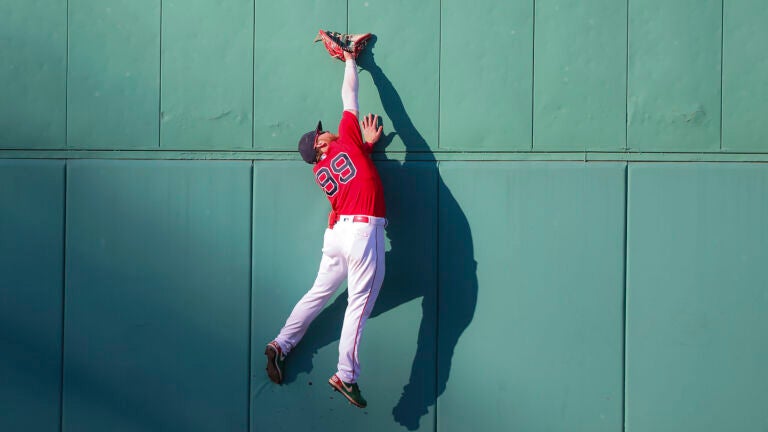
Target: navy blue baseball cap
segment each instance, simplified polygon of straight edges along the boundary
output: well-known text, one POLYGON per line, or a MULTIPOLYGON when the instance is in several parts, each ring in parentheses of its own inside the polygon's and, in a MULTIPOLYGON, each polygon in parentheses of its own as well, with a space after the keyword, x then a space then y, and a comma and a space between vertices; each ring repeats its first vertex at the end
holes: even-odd
POLYGON ((322 122, 319 120, 315 130, 306 133, 299 139, 298 149, 304 161, 310 164, 314 164, 316 161, 316 151, 314 147, 317 137, 322 132, 322 122))

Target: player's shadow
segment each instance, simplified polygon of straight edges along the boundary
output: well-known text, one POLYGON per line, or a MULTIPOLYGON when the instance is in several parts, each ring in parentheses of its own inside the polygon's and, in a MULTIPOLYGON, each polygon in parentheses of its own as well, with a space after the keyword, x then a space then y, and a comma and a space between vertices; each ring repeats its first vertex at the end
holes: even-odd
MULTIPOLYGON (((453 354, 459 338, 472 320, 477 302, 478 286, 471 231, 466 216, 441 177, 437 162, 426 141, 413 124, 396 89, 375 61, 372 51, 375 35, 358 63, 372 77, 386 114, 392 123, 391 130, 377 144, 377 149, 384 149, 391 145, 395 136, 399 136, 406 149, 404 161, 391 159, 382 153, 376 155, 377 164, 384 186, 389 224, 387 232, 391 247, 386 257, 386 276, 371 318, 387 313, 415 299, 421 298, 422 316, 418 331, 416 352, 413 358, 409 380, 404 386, 399 401, 392 411, 395 420, 410 430, 418 429, 421 419, 444 391, 450 374, 453 354)), ((343 292, 317 316, 302 341, 289 356, 285 382, 294 382, 298 374, 312 370, 312 356, 321 348, 338 340, 348 298, 343 292)), ((393 334, 389 343, 393 355, 410 351, 405 339, 393 334)))

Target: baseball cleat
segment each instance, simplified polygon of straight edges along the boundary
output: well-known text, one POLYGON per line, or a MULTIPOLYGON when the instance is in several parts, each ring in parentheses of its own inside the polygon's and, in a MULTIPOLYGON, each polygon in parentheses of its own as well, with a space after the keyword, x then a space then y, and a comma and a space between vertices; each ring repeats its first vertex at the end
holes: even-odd
POLYGON ((329 384, 337 391, 347 398, 350 403, 360 408, 364 408, 367 406, 367 402, 362 396, 359 387, 357 383, 344 383, 335 373, 329 380, 329 384))
POLYGON ((285 365, 285 357, 282 352, 282 349, 276 341, 273 341, 266 345, 265 354, 267 357, 267 364, 266 369, 270 380, 277 384, 281 384, 283 380, 283 373, 285 365))

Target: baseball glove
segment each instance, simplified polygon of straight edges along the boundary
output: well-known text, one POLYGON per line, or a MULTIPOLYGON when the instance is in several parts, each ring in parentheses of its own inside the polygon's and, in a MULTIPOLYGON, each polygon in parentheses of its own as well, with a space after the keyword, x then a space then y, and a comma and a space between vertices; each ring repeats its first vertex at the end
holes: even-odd
POLYGON ((347 34, 323 30, 321 29, 313 42, 322 41, 326 49, 331 56, 345 62, 344 51, 351 54, 355 59, 365 47, 372 33, 356 34, 347 34))

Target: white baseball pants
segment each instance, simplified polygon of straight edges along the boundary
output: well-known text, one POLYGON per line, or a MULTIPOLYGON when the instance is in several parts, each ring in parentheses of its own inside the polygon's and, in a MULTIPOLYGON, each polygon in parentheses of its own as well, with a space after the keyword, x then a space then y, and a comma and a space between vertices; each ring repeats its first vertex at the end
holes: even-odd
POLYGON ((362 333, 367 319, 370 315, 382 284, 385 271, 385 233, 386 219, 367 216, 368 223, 352 221, 361 220, 360 216, 342 216, 332 229, 327 229, 324 236, 323 253, 318 273, 313 286, 296 305, 276 339, 284 354, 288 354, 299 342, 304 335, 308 327, 336 291, 346 277, 348 281, 348 303, 339 342, 339 355, 337 376, 345 382, 356 382, 360 372, 358 357, 358 349, 362 333))

